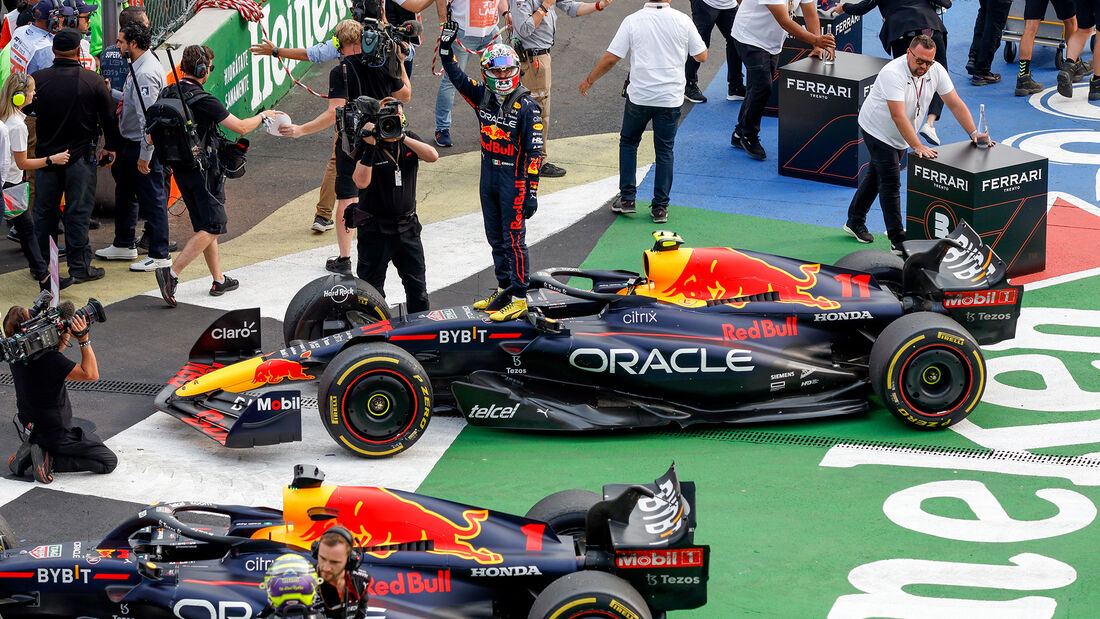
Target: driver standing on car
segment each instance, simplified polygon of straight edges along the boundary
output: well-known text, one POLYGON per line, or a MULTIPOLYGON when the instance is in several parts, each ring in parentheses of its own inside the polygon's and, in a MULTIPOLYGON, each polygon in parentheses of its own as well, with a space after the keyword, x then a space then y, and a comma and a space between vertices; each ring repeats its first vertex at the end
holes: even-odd
POLYGON ((323 603, 325 616, 329 619, 365 618, 367 609, 367 588, 370 582, 370 575, 360 567, 360 556, 354 548, 354 537, 348 529, 338 525, 330 528, 313 544, 312 553, 317 563, 317 571, 322 580, 319 592, 323 603))

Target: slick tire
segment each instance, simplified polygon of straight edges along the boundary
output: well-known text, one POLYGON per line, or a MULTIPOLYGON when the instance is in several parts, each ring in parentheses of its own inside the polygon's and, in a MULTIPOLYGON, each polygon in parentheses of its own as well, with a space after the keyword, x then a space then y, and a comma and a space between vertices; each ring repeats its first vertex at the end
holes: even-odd
POLYGON ((575 489, 556 492, 538 501, 526 514, 526 518, 548 523, 556 534, 573 536, 579 555, 583 555, 585 550, 586 534, 585 520, 588 510, 594 505, 602 500, 602 496, 592 491, 575 489))
POLYGON ((834 266, 865 272, 875 277, 881 287, 888 289, 896 295, 900 297, 903 291, 902 284, 902 268, 905 262, 901 257, 887 251, 876 249, 863 249, 848 254, 839 259, 834 266))
POLYGON ((313 280, 298 291, 290 302, 283 321, 284 344, 289 347, 294 340, 310 341, 359 326, 389 319, 393 317, 383 296, 364 281, 346 276, 334 274, 313 280), (355 298, 351 299, 351 288, 354 280, 355 298), (326 321, 330 326, 326 328, 326 321))
POLYGON ((552 583, 538 595, 528 615, 528 619, 571 619, 587 617, 604 619, 608 618, 627 619, 652 619, 652 614, 641 595, 626 581, 614 575, 597 571, 580 571, 561 577, 552 583))
POLYGON ((943 429, 965 418, 980 401, 986 383, 986 367, 978 344, 965 328, 946 316, 929 312, 918 312, 901 317, 885 328, 873 344, 870 359, 870 378, 873 388, 885 407, 893 414, 907 424, 922 430, 943 429))
POLYGON ((430 420, 433 394, 428 376, 416 359, 403 350, 387 343, 372 343, 348 348, 335 357, 321 376, 318 387, 318 405, 322 423, 336 443, 359 456, 369 458, 389 457, 408 449, 422 436, 430 420))
POLYGON ((17 547, 18 542, 13 529, 6 520, 6 519, 0 516, 0 550, 6 551, 11 549, 17 547))

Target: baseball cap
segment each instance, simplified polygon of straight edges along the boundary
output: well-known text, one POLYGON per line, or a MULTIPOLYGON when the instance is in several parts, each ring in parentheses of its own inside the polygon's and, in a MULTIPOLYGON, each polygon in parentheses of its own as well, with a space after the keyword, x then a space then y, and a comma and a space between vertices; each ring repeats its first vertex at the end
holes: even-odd
POLYGON ((87 14, 94 13, 100 6, 96 4, 87 4, 82 1, 84 0, 75 0, 74 4, 76 5, 77 13, 82 15, 87 14))
POLYGON ((82 36, 79 30, 71 28, 65 28, 60 31, 54 36, 53 43, 53 49, 57 51, 66 52, 74 50, 79 47, 82 36))
MULTIPOLYGON (((55 5, 53 0, 41 0, 35 5, 34 14, 36 19, 46 19, 51 11, 55 10, 55 5)), ((73 7, 65 4, 60 0, 57 3, 63 15, 75 15, 73 7)))

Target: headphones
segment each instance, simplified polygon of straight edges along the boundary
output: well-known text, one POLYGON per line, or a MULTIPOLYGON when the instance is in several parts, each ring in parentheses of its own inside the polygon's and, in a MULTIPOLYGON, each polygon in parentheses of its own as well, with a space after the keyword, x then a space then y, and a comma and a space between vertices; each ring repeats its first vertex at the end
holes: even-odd
POLYGON ((334 35, 331 40, 336 50, 339 51, 341 47, 341 45, 340 41, 338 37, 334 35))
MULTIPOLYGON (((335 525, 325 531, 322 535, 329 533, 334 533, 338 535, 348 542, 350 550, 347 562, 345 566, 345 571, 353 571, 359 567, 361 562, 361 558, 359 554, 355 549, 355 541, 351 532, 346 528, 339 525, 335 525)), ((320 543, 320 538, 312 543, 311 548, 311 555, 314 560, 318 560, 318 554, 320 543)))
POLYGON ((26 103, 26 91, 28 86, 29 80, 26 74, 19 72, 14 73, 19 84, 18 87, 19 89, 13 93, 11 101, 15 107, 20 107, 26 103))
POLYGON ((76 8, 68 5, 68 0, 52 0, 53 8, 49 13, 47 19, 47 30, 54 33, 58 32, 65 28, 76 28, 78 24, 78 14, 76 8), (70 11, 66 14, 66 8, 70 11))
POLYGON ((207 63, 205 50, 202 50, 202 54, 203 60, 199 62, 195 65, 193 74, 196 78, 201 79, 205 78, 209 73, 209 67, 207 63))

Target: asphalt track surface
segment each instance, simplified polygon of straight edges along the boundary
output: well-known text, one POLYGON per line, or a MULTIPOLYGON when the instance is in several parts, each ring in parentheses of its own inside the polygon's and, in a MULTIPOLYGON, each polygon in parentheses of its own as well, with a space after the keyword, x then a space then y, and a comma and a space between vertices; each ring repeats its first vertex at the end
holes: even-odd
MULTIPOLYGON (((1030 280, 1018 339, 985 349, 992 379, 983 402, 968 420, 947 433, 914 433, 881 410, 848 419, 698 432, 608 433, 577 437, 464 428, 453 418, 435 418, 424 440, 407 454, 383 463, 347 457, 324 435, 316 436, 316 412, 303 411, 303 445, 227 451, 151 407, 152 397, 74 390, 74 410, 120 453, 121 469, 111 476, 60 475, 52 486, 0 478, 0 510, 28 545, 97 537, 147 502, 172 499, 272 501, 295 459, 315 462, 343 483, 395 485, 520 514, 543 495, 559 489, 651 480, 675 459, 682 477, 699 483, 699 542, 713 546, 709 606, 691 616, 1094 616, 1099 599, 1089 576, 1097 572, 1096 461, 1100 440, 1097 262, 1098 217, 1093 106, 1042 93, 1028 100, 1011 97, 1013 69, 998 60, 1004 83, 979 89, 966 84, 961 68, 976 3, 963 1, 948 13, 953 77, 965 102, 986 101, 995 137, 1021 141, 1077 131, 1081 137, 1051 169, 1051 238, 1049 271, 1030 280)), ((773 158, 758 164, 727 145, 738 103, 723 101, 722 38, 715 36, 702 77, 712 101, 687 110, 677 144, 677 174, 669 225, 696 246, 728 245, 831 262, 859 247, 836 230, 852 190, 778 177, 773 158)), ((644 215, 616 219, 601 207, 617 169, 615 145, 623 104, 617 93, 625 68, 617 67, 584 99, 575 90, 611 37, 613 22, 637 7, 621 1, 600 16, 562 21, 555 59, 551 158, 570 174, 543 184, 544 205, 532 226, 576 204, 567 228, 548 230, 532 248, 532 264, 637 269, 653 226, 644 215)), ((218 300, 229 307, 262 306, 265 349, 279 347, 279 296, 293 294, 279 275, 319 266, 334 237, 306 232, 331 133, 324 132, 294 142, 255 133, 248 175, 229 184, 230 234, 224 249, 233 273, 256 274, 237 291, 218 300)), ((159 386, 179 367, 195 336, 222 312, 202 293, 210 278, 197 263, 184 274, 194 279, 188 298, 171 312, 152 294, 152 276, 113 269, 103 281, 71 288, 62 295, 77 302, 96 295, 108 301, 109 322, 92 328, 103 379, 159 386)), ((432 175, 421 169, 421 212, 432 233, 476 257, 477 234, 453 236, 476 209, 476 124, 460 101, 452 129, 456 141, 432 175)), ((429 262, 433 308, 469 303, 493 281, 486 268, 445 276, 456 264, 429 262)), ((429 136, 436 81, 428 76, 428 50, 417 58, 409 126, 429 136)), ((34 296, 17 250, 0 251, 0 291, 6 306, 34 296)), ((323 104, 297 89, 277 106, 301 122, 323 104)), ((864 23, 864 52, 879 55, 875 17, 864 23)), ((963 138, 957 123, 945 117, 939 133, 946 143, 963 138)), ((96 248, 110 242, 110 222, 92 236, 96 248)), ((763 144, 775 145, 776 123, 764 121, 763 144)), ((325 70, 313 70, 306 79, 315 89, 325 84, 325 70)), ((0 431, 0 453, 11 453, 16 438, 0 431)), ((188 238, 185 217, 175 220, 173 238, 188 238)), ((1036 68, 1036 78, 1053 87, 1051 69, 1036 68)), ((12 403, 12 389, 0 383, 0 397, 12 403)), ((652 188, 652 174, 640 186, 640 199, 652 188)), ((1042 48, 1036 52, 1036 66, 1053 54, 1042 48)))

